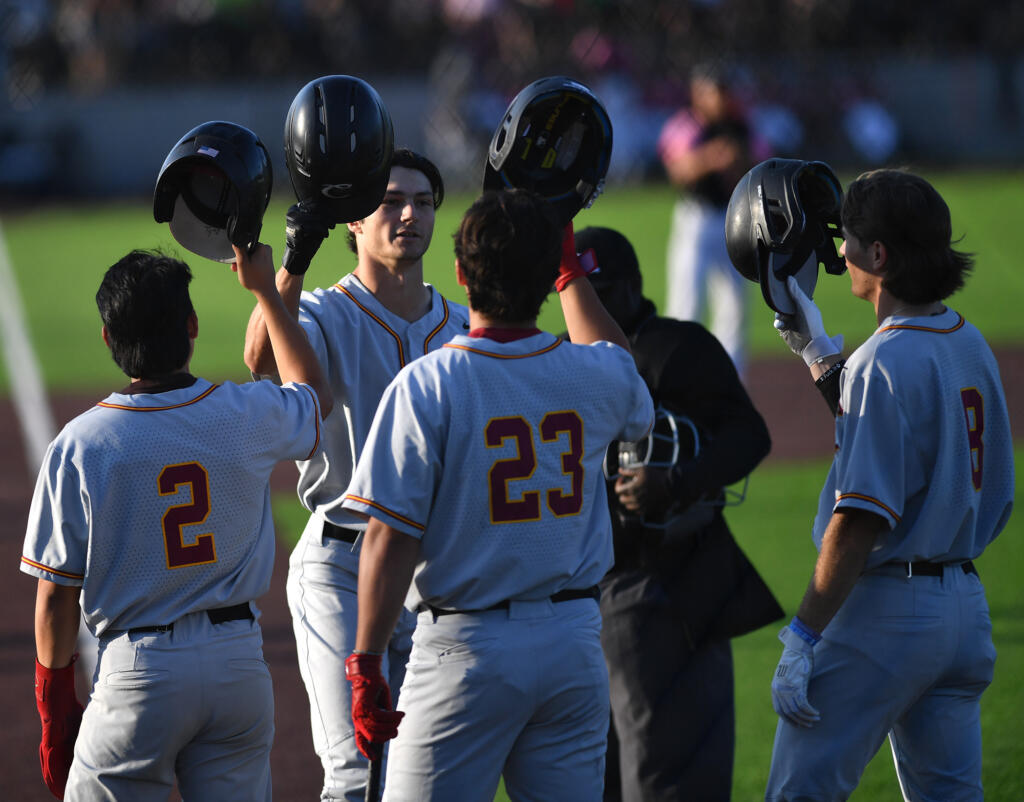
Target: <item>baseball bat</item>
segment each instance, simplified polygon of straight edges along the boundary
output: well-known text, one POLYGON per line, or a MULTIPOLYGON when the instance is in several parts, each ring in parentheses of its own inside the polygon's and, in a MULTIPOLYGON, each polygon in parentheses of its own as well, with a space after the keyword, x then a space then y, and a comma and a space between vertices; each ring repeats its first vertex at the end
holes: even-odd
POLYGON ((370 759, 367 775, 367 782, 365 794, 365 802, 378 802, 380 794, 380 785, 381 777, 382 757, 374 759, 370 759))

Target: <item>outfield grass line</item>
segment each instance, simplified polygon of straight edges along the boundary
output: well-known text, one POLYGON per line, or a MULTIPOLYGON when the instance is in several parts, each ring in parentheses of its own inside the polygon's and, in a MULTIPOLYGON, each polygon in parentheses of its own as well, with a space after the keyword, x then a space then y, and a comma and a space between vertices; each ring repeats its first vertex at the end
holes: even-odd
POLYGON ((0 227, 0 285, 5 291, 0 293, 0 335, 3 341, 4 360, 10 381, 10 391, 25 445, 27 465, 31 477, 37 473, 49 444, 56 434, 56 427, 41 375, 40 366, 29 339, 16 279, 13 272, 2 227, 0 227))

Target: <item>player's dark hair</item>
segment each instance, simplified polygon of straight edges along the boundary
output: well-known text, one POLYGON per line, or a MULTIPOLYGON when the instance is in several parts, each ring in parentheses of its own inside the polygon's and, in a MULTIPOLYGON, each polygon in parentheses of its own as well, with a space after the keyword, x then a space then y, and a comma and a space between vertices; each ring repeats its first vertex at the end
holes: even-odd
POLYGON ((936 190, 924 179, 903 170, 881 169, 862 174, 847 187, 842 207, 843 230, 867 245, 878 240, 886 246, 888 257, 882 286, 899 300, 914 304, 924 304, 943 300, 961 288, 974 265, 973 255, 953 249, 951 217, 948 206, 936 190))
POLYGON ((157 251, 134 250, 107 269, 96 296, 96 302, 107 333, 113 360, 129 378, 153 379, 162 377, 181 369, 187 362, 190 352, 188 320, 194 309, 187 289, 193 275, 186 263, 157 251))
POLYGON ((484 192, 466 212, 454 237, 455 254, 467 283, 469 303, 474 310, 496 321, 516 323, 535 319, 557 276, 561 255, 562 228, 551 205, 537 194, 523 189, 484 192))
MULTIPOLYGON (((425 175, 430 183, 433 196, 433 203, 435 210, 439 208, 444 198, 444 186, 442 177, 439 170, 434 163, 424 156, 406 148, 399 148, 394 150, 391 167, 402 167, 419 171, 425 175)), ((352 231, 348 229, 347 234, 348 247, 354 254, 358 254, 355 235, 352 231)))

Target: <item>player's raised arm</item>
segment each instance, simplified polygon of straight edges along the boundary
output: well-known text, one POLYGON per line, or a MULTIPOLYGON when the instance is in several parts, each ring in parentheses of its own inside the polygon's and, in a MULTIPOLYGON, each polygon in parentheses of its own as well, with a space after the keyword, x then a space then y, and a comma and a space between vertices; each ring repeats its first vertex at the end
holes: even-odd
POLYGON ((576 252, 573 226, 571 222, 566 226, 563 237, 561 260, 555 286, 558 293, 569 338, 574 343, 587 344, 599 341, 608 341, 630 350, 629 342, 617 323, 604 307, 590 283, 584 278, 589 271, 585 268, 576 252))
MULTIPOLYGON (((326 418, 333 406, 333 398, 315 354, 295 316, 288 308, 278 288, 274 272, 272 249, 261 243, 252 255, 233 245, 236 257, 235 268, 242 286, 251 291, 258 301, 254 314, 259 313, 279 376, 283 383, 294 382, 309 384, 318 395, 322 416, 326 418)), ((250 319, 250 332, 254 324, 250 319)))
MULTIPOLYGON (((297 320, 305 273, 313 257, 328 234, 329 228, 321 213, 308 204, 300 202, 289 208, 286 218, 286 250, 282 265, 275 278, 277 289, 290 315, 297 320)), ((244 358, 246 364, 254 374, 269 375, 277 373, 277 367, 261 305, 257 303, 250 317, 246 332, 244 358)))

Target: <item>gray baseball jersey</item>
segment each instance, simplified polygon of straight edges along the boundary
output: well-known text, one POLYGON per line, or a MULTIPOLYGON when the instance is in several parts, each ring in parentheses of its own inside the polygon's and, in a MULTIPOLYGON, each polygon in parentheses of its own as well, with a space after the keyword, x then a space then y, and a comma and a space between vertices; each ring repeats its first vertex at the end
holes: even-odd
POLYGON ((381 396, 392 379, 409 362, 439 347, 456 335, 468 331, 466 307, 450 303, 431 287, 431 308, 424 316, 410 323, 384 307, 354 274, 348 274, 332 287, 302 294, 299 319, 323 367, 339 408, 325 421, 324 448, 310 460, 299 464, 298 492, 305 507, 339 525, 361 528, 365 522, 340 507, 381 396))
POLYGON ((940 315, 922 318, 887 317, 872 336, 850 356, 842 375, 840 410, 836 423, 837 452, 820 498, 813 536, 818 548, 834 508, 860 507, 887 519, 891 530, 877 543, 867 562, 868 569, 892 561, 960 562, 977 557, 1004 527, 1011 511, 1014 488, 1013 450, 1006 403, 996 361, 979 331, 951 308, 940 315))
POLYGON ((601 467, 607 444, 614 439, 635 440, 645 435, 654 419, 652 401, 628 351, 607 343, 575 345, 541 332, 505 343, 482 337, 458 336, 441 349, 405 367, 385 393, 345 501, 345 507, 378 517, 397 529, 422 540, 422 552, 406 605, 413 610, 422 602, 450 609, 482 609, 505 599, 540 599, 566 588, 585 588, 598 582, 612 563, 611 531, 601 467))
POLYGON ((995 359, 980 333, 953 310, 925 317, 889 317, 849 359, 842 374, 835 457, 821 496, 813 534, 819 548, 833 509, 864 509, 883 517, 891 527, 879 537, 862 574, 815 646, 807 697, 822 718, 808 729, 779 718, 765 799, 848 798, 865 766, 888 736, 905 799, 982 799, 980 696, 993 678, 995 658, 990 615, 983 585, 973 561, 1005 526, 1013 503, 1014 466, 1006 403, 995 359))
MULTIPOLYGON (((323 536, 324 518, 348 529, 362 529, 366 523, 340 506, 381 396, 392 379, 406 364, 443 345, 456 334, 468 330, 466 307, 451 303, 430 287, 431 307, 417 321, 409 322, 384 307, 355 275, 349 274, 331 287, 301 294, 299 319, 317 355, 336 401, 334 411, 325 423, 323 449, 310 460, 299 463, 298 491, 303 504, 312 514, 290 558, 287 593, 296 639, 297 658, 310 703, 313 743, 325 769, 323 799, 363 799, 367 764, 355 745, 351 714, 351 690, 345 676, 343 661, 353 650, 357 623, 356 595, 359 545, 323 536)), ((385 667, 396 699, 409 653, 414 618, 410 613, 400 622, 391 641, 385 667)))
POLYGON ((141 626, 166 625, 192 612, 249 602, 265 593, 269 585, 275 549, 268 477, 278 460, 311 457, 321 437, 319 407, 313 391, 306 385, 220 384, 198 379, 190 386, 159 393, 114 394, 68 423, 49 447, 38 478, 28 520, 21 571, 63 585, 81 585, 84 617, 94 635, 141 626))

